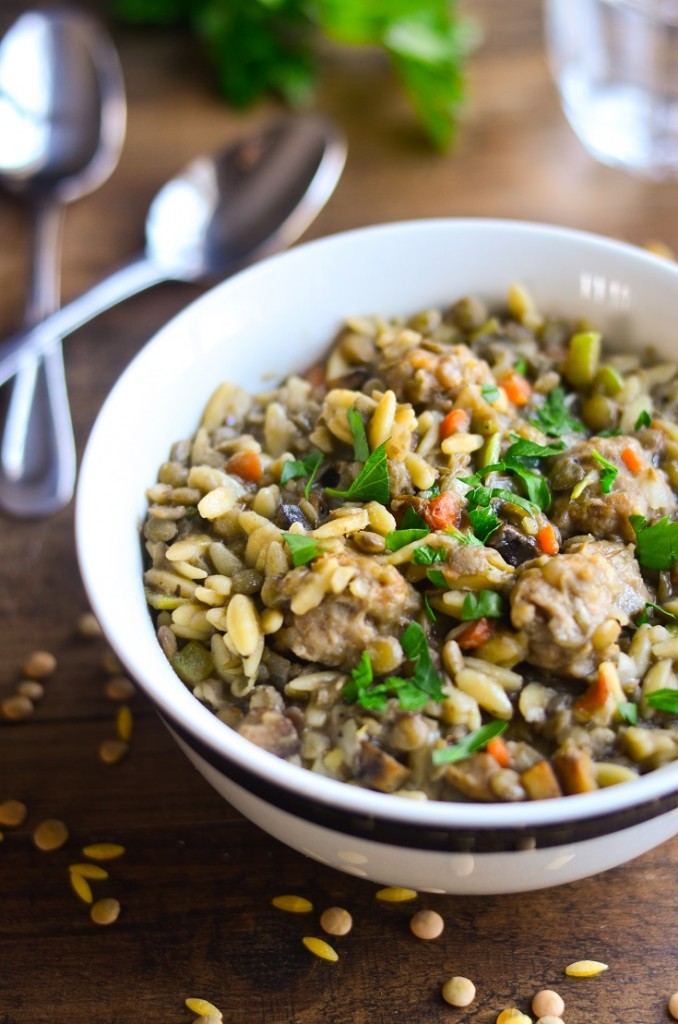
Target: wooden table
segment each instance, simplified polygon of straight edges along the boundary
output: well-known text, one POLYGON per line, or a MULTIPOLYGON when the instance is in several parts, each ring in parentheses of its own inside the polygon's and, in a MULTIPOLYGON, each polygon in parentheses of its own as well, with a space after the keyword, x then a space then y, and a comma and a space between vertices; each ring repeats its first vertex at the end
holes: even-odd
MULTIPOLYGON (((272 840, 229 808, 188 764, 142 696, 133 698, 134 733, 128 758, 111 767, 99 762, 98 746, 113 734, 114 704, 105 695, 104 642, 77 637, 75 623, 87 606, 75 562, 72 506, 48 521, 0 523, 1 698, 13 692, 25 656, 37 646, 55 652, 59 664, 31 721, 0 724, 0 801, 15 797, 28 805, 28 819, 17 829, 6 828, 0 851, 0 1021, 4 1024, 177 1024, 191 1019, 184 998, 203 995, 239 1024, 387 1024, 398 1021, 491 1023, 506 1005, 528 1010, 532 994, 542 986, 558 988, 567 1000, 566 1024, 654 1024, 667 1019, 666 997, 678 987, 677 840, 605 875, 549 891, 493 898, 422 897, 418 904, 438 909, 447 926, 438 942, 421 943, 408 932, 412 906, 383 906, 375 900, 375 886, 328 870, 272 840), (69 887, 68 865, 80 859, 83 844, 104 840, 122 843, 127 854, 110 865, 110 879, 93 883, 97 896, 116 896, 123 907, 117 923, 107 928, 97 927, 69 887), (308 955, 300 939, 318 924, 273 910, 270 899, 281 892, 308 895, 318 908, 341 904, 355 915, 353 933, 338 942, 341 960, 331 965, 308 955), (72 834, 66 848, 40 853, 30 840, 35 824, 48 816, 65 820, 72 834), (441 1001, 440 986, 452 974, 467 975, 477 983, 477 1000, 467 1011, 454 1010, 441 1001), (583 957, 609 962, 609 972, 586 982, 564 978, 564 965, 583 957)), ((592 162, 571 133, 560 112, 543 56, 539 0, 514 0, 510 6, 483 0, 472 5, 485 29, 485 41, 470 63, 470 103, 455 152, 440 156, 429 149, 381 60, 365 54, 331 55, 316 106, 338 120, 348 136, 351 157, 335 196, 309 232, 309 238, 376 221, 442 215, 488 215, 551 221, 643 243, 658 238, 678 251, 678 185, 646 185, 592 162)), ((181 33, 133 31, 112 25, 127 79, 129 135, 119 168, 105 186, 68 212, 63 271, 64 297, 79 293, 139 248, 146 208, 159 185, 196 153, 213 149, 270 116, 272 102, 246 115, 234 113, 215 96, 198 52, 181 33)), ((67 341, 67 366, 80 452, 106 392, 144 342, 203 288, 176 284, 157 288, 105 314, 67 341)), ((20 317, 27 272, 27 227, 24 211, 7 197, 0 198, 0 332, 9 333, 20 317)), ((0 18, 2 29, 27 5, 5 0, 0 18)))

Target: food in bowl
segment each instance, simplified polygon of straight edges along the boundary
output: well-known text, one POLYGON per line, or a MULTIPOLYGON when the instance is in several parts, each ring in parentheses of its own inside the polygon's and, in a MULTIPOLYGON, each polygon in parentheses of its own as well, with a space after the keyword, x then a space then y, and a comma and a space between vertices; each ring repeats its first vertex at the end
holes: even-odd
POLYGON ((614 337, 602 338, 593 325, 541 316, 523 287, 512 287, 505 309, 490 309, 473 296, 402 319, 358 316, 345 322, 324 363, 261 394, 227 383, 216 388, 193 438, 177 441, 148 492, 149 504, 143 530, 147 562, 144 579, 161 646, 177 674, 218 717, 247 739, 286 760, 333 779, 415 800, 509 802, 575 795, 629 780, 678 758, 678 659, 676 554, 678 368, 616 351, 614 337))

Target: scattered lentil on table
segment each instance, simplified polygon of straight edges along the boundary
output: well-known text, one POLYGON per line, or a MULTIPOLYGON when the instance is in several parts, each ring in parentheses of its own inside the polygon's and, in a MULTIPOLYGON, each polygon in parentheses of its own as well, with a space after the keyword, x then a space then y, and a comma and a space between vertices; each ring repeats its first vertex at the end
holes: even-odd
POLYGON ((410 920, 410 929, 415 937, 427 941, 433 940, 439 937, 442 933, 444 929, 444 921, 442 917, 438 912, 428 909, 423 909, 416 912, 410 920))
POLYGON ((69 830, 66 824, 62 821, 58 819, 46 819, 38 824, 33 831, 33 841, 35 846, 43 852, 50 852, 58 849, 65 845, 69 837, 69 830))
POLYGON ((532 1001, 532 1009, 537 1017, 562 1017, 565 1006, 564 1001, 558 992, 548 989, 544 989, 536 993, 532 1001))
POLYGON ((322 928, 327 934, 335 936, 343 936, 349 933, 352 929, 353 921, 351 914, 345 909, 340 907, 329 907, 323 911, 320 917, 320 924, 322 928))
POLYGON ((445 982, 442 989, 442 998, 450 1005, 461 1008, 468 1006, 472 1003, 476 995, 476 990, 475 986, 471 980, 462 976, 454 976, 445 982))

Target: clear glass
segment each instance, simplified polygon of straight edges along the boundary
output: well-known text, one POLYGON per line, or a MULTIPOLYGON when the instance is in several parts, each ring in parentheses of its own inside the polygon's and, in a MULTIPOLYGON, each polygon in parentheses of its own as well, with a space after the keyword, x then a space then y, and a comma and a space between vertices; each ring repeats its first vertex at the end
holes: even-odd
POLYGON ((573 129, 587 150, 600 161, 650 180, 659 181, 678 178, 678 0, 545 0, 545 29, 550 65, 559 90, 564 111, 573 129))

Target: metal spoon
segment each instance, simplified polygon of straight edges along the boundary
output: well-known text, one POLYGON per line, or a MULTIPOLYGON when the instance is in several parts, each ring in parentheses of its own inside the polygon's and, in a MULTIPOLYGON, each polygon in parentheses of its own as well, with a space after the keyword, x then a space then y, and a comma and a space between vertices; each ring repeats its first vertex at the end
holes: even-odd
POLYGON ((150 286, 168 280, 194 281, 210 275, 226 275, 261 257, 291 244, 310 224, 334 190, 345 163, 346 149, 343 138, 331 123, 314 115, 285 117, 250 137, 235 143, 213 157, 199 157, 162 188, 151 205, 146 222, 146 252, 33 328, 0 344, 0 385, 18 371, 26 360, 49 352, 57 339, 66 336, 103 311, 150 286))
MULTIPOLYGON (((33 205, 33 266, 24 321, 29 328, 59 308, 61 235, 65 205, 91 192, 106 180, 118 161, 125 130, 125 101, 122 74, 112 42, 98 24, 80 12, 58 9, 23 13, 0 41, 0 182, 33 205)), ((76 472, 75 450, 61 348, 56 343, 42 356, 25 362, 13 385, 8 403, 0 456, 0 506, 18 516, 49 514, 66 505, 73 494, 76 472)))

